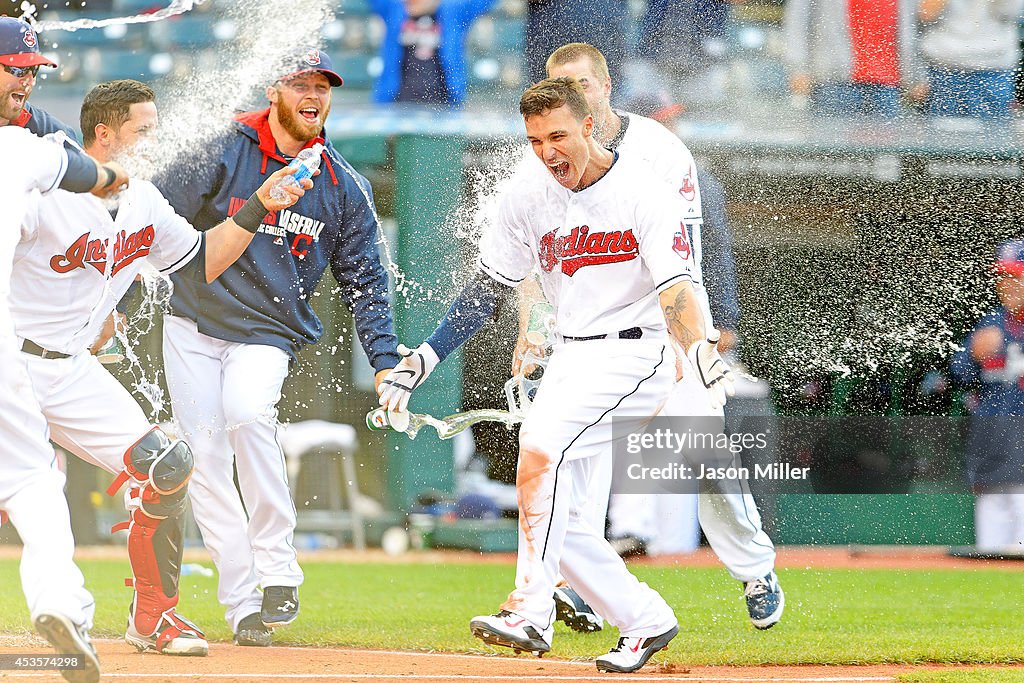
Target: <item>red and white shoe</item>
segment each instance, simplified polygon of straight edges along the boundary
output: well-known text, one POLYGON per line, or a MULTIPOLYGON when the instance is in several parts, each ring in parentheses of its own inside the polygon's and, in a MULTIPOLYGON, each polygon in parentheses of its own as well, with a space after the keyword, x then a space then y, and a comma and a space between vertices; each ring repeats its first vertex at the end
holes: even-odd
POLYGON ((503 610, 494 615, 476 617, 469 622, 472 634, 487 644, 512 648, 516 652, 527 652, 540 656, 550 651, 550 645, 553 632, 553 626, 543 631, 524 618, 512 612, 503 610))
POLYGON ((155 632, 149 636, 139 633, 130 617, 124 639, 141 652, 155 650, 161 654, 181 656, 206 656, 209 650, 209 646, 204 634, 199 628, 186 619, 175 613, 172 609, 164 613, 155 632))
POLYGON ((636 671, 643 667, 656 652, 667 648, 668 644, 678 633, 678 626, 673 626, 670 630, 657 636, 645 637, 620 637, 618 643, 609 653, 596 658, 597 669, 602 672, 631 673, 636 671))

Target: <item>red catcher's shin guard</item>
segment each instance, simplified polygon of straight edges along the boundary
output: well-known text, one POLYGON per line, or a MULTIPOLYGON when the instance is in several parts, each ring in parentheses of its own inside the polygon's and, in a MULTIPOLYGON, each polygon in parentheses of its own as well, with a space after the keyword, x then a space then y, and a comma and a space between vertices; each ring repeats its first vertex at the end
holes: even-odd
POLYGON ((155 634, 163 616, 178 604, 178 585, 182 554, 182 519, 169 518, 161 519, 150 517, 140 509, 134 509, 131 514, 128 543, 128 553, 133 575, 132 581, 135 593, 131 618, 137 633, 147 636, 155 634))

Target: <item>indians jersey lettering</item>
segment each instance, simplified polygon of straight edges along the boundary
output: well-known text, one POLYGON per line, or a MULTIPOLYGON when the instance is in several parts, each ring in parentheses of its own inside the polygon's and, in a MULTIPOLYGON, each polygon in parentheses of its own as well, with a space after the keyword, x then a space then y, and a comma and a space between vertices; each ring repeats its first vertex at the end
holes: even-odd
POLYGON ((88 194, 75 194, 60 190, 37 200, 25 216, 22 240, 15 251, 15 266, 11 281, 11 309, 18 334, 48 349, 73 354, 87 348, 97 336, 103 323, 147 261, 161 273, 168 274, 189 264, 201 250, 202 235, 174 211, 152 183, 134 179, 122 195, 116 218, 112 218, 100 200, 88 194))
POLYGON ((560 266, 562 272, 570 277, 579 269, 587 266, 623 262, 635 259, 639 256, 638 243, 631 229, 591 233, 589 227, 585 225, 573 229, 568 236, 556 237, 556 231, 552 231, 541 237, 539 257, 541 269, 546 272, 551 272, 556 266, 560 266))
POLYGON ((497 222, 486 229, 480 243, 480 268, 497 281, 513 287, 536 268, 546 297, 556 308, 557 332, 570 336, 593 336, 638 326, 663 331, 665 323, 656 294, 683 279, 692 280, 693 262, 687 239, 680 235, 681 200, 676 189, 653 176, 644 166, 623 153, 600 181, 577 193, 562 188, 539 163, 515 176, 500 199, 497 222))

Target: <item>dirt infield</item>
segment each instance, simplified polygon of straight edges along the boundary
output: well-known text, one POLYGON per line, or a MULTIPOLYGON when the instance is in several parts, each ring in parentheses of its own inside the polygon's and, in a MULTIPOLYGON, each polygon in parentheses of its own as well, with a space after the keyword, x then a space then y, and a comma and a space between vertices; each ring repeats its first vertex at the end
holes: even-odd
MULTIPOLYGON (((219 683, 235 683, 309 681, 317 683, 332 683, 400 680, 409 683, 424 681, 463 681, 504 683, 511 681, 613 681, 617 676, 597 673, 592 662, 571 661, 547 658, 445 654, 436 653, 283 647, 248 649, 225 644, 213 644, 207 658, 173 658, 150 653, 138 654, 122 641, 100 639, 97 644, 103 671, 103 681, 154 681, 162 683, 193 681, 215 681, 219 683)), ((874 665, 866 666, 828 666, 690 667, 656 664, 621 679, 627 681, 741 681, 749 683, 780 681, 830 682, 891 681, 897 674, 923 670, 948 670, 961 667, 874 665)), ((54 672, 8 670, 0 671, 0 680, 44 682, 64 680, 54 672)), ((40 642, 17 649, 0 646, 0 652, 46 652, 40 642)))

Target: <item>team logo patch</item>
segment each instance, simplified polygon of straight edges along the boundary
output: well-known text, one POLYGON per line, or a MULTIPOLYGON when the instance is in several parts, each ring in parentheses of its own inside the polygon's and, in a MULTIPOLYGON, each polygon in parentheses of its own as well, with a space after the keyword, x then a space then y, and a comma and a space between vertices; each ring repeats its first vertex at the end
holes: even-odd
MULTIPOLYGON (((326 226, 325 222, 308 217, 291 210, 284 209, 278 212, 270 212, 264 217, 258 232, 273 238, 272 243, 277 246, 287 246, 292 254, 300 259, 304 259, 307 255, 311 246, 318 243, 322 232, 326 226)), ((246 198, 231 197, 229 201, 228 216, 232 216, 247 202, 246 198)))
POLYGON ((25 45, 29 48, 34 50, 38 44, 37 41, 36 35, 33 29, 30 28, 24 32, 23 37, 23 41, 25 45))
POLYGON ((542 236, 539 249, 540 263, 545 272, 550 272, 560 265, 561 271, 569 277, 573 276, 579 269, 589 266, 626 262, 638 257, 638 243, 631 229, 623 231, 591 232, 587 225, 574 228, 568 235, 557 237, 558 228, 542 236))
POLYGON ((696 186, 693 177, 694 169, 692 163, 685 177, 684 177, 680 188, 679 189, 679 194, 688 201, 694 201, 696 194, 696 186))
POLYGON ((672 248, 683 260, 688 260, 693 252, 689 243, 687 231, 685 225, 681 224, 680 227, 680 231, 676 232, 674 236, 672 248))
POLYGON ((305 53, 304 60, 308 65, 312 66, 316 66, 321 64, 321 59, 319 50, 315 49, 310 49, 305 53))

